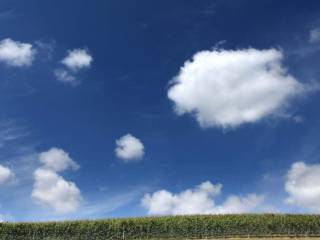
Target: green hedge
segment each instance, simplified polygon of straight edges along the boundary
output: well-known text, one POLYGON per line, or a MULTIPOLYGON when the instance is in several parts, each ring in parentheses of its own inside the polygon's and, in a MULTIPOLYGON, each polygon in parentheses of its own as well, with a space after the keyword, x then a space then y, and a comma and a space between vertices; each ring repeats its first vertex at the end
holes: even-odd
POLYGON ((153 217, 139 218, 117 219, 93 221, 74 221, 60 222, 38 223, 4 223, 0 224, 0 240, 6 240, 78 240, 135 239, 167 239, 206 238, 238 236, 268 236, 272 235, 291 236, 320 236, 320 216, 316 215, 277 215, 270 214, 266 215, 211 215, 164 217, 153 217))

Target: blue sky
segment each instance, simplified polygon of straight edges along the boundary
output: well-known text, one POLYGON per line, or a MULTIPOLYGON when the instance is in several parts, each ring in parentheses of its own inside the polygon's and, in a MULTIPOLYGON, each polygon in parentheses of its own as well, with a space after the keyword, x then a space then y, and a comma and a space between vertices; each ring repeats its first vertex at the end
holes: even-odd
POLYGON ((202 213, 283 212, 319 213, 320 209, 319 119, 319 111, 320 5, 319 1, 280 1, 264 0, 257 2, 245 0, 131 1, 35 1, 2 0, 0 7, 0 221, 31 221, 202 213))

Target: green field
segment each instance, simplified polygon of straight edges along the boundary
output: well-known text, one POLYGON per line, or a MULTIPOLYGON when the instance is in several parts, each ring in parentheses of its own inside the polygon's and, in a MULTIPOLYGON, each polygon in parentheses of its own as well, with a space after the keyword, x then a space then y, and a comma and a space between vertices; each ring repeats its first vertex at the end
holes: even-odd
POLYGON ((248 238, 254 239, 258 237, 260 240, 266 237, 273 237, 273 239, 277 239, 285 237, 297 238, 304 237, 311 237, 314 239, 320 237, 320 215, 280 215, 268 214, 266 215, 208 215, 165 217, 152 217, 102 220, 96 221, 75 221, 59 222, 37 223, 4 223, 0 224, 0 240, 99 240, 150 239, 223 239, 227 238, 231 239, 248 238))

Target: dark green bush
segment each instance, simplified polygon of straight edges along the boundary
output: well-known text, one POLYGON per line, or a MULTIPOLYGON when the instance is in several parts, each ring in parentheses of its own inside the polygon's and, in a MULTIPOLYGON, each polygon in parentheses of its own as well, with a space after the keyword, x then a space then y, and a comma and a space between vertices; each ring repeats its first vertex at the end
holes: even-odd
POLYGON ((121 240, 128 239, 165 239, 208 238, 238 236, 272 236, 276 235, 285 236, 320 236, 320 216, 316 215, 278 215, 269 214, 265 215, 220 215, 161 217, 131 218, 127 219, 117 219, 93 221, 74 221, 60 222, 38 223, 0 223, 0 240, 96 240, 117 239, 121 240))

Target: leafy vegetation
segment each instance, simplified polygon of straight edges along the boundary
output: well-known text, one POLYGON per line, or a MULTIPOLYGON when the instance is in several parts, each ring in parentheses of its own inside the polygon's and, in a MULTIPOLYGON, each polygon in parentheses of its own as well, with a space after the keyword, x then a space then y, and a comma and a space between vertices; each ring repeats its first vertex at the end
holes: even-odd
POLYGON ((164 217, 156 217, 117 219, 90 221, 75 221, 59 222, 37 223, 0 223, 0 240, 79 240, 134 239, 198 239, 236 236, 241 237, 284 236, 320 236, 320 216, 316 215, 278 215, 269 214, 265 215, 207 215, 164 217))

